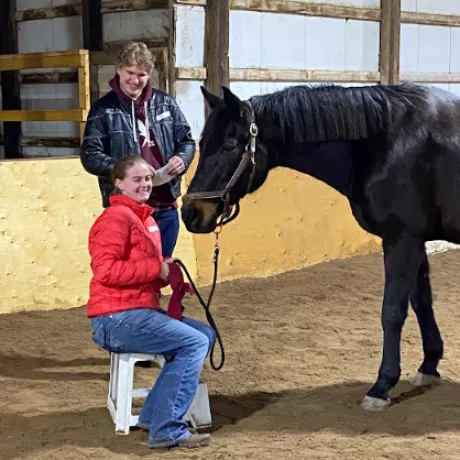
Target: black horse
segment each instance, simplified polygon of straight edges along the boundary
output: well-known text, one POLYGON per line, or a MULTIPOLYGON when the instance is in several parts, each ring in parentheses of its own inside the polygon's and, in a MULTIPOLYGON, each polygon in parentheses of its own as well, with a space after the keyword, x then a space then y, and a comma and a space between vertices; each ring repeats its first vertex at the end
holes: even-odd
MULTIPOLYGON (((409 299, 416 314, 423 342, 424 359, 414 380, 415 385, 436 384, 440 379, 437 367, 443 355, 443 344, 433 311, 428 261, 425 246, 425 241, 442 240, 460 244, 460 98, 439 88, 410 84, 390 86, 375 86, 348 88, 332 85, 314 87, 298 86, 243 101, 224 86, 223 98, 201 89, 212 110, 206 122, 200 141, 200 157, 196 172, 183 202, 182 217, 187 229, 195 233, 208 233, 214 231, 219 222, 229 218, 229 209, 263 184, 272 168, 287 167, 310 175, 328 184, 348 198, 354 217, 363 229, 381 238, 384 252, 385 280, 382 315, 383 339, 383 355, 377 381, 368 392, 361 405, 367 410, 381 410, 389 405, 388 392, 400 379, 400 345, 402 328, 408 312, 409 299)), ((306 207, 311 198, 298 196, 298 200, 306 207)))

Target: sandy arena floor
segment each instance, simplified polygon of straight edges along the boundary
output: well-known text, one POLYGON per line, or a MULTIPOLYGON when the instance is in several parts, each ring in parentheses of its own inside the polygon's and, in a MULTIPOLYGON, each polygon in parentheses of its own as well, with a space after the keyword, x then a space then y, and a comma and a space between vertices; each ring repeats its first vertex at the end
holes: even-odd
MULTIPOLYGON (((61 311, 0 316, 0 459, 68 460, 87 459, 109 460, 151 458, 174 459, 242 459, 264 460, 300 459, 381 460, 460 459, 460 251, 452 251, 431 257, 435 309, 445 344, 446 353, 440 369, 445 381, 438 387, 422 392, 414 390, 408 381, 415 373, 421 360, 421 344, 414 314, 410 312, 403 334, 402 380, 393 393, 393 405, 384 413, 366 413, 358 405, 375 378, 380 359, 381 341, 380 316, 383 265, 379 254, 328 263, 262 280, 247 280, 221 284, 218 288, 213 310, 226 345, 227 361, 223 371, 213 372, 207 361, 204 377, 209 387, 214 424, 212 446, 198 451, 153 452, 146 447, 147 434, 138 430, 126 437, 116 435, 105 404, 108 384, 108 356, 92 343, 84 308, 61 311)), ((138 369, 136 378, 145 382, 152 380, 155 369, 138 369)), ((188 301, 187 314, 204 318, 197 304, 188 301)))

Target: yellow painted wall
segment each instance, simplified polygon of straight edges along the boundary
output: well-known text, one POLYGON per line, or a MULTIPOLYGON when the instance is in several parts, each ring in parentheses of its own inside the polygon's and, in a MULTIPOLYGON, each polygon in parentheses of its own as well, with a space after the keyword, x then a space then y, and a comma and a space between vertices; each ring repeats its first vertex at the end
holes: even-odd
MULTIPOLYGON (((78 158, 54 158, 0 162, 0 313, 24 310, 67 308, 83 305, 87 299, 90 274, 87 247, 87 234, 92 223, 102 210, 96 178, 84 172, 78 158)), ((243 201, 240 218, 226 226, 221 238, 220 280, 251 276, 264 276, 352 254, 380 250, 379 243, 360 229, 352 218, 347 202, 329 187, 309 177, 281 169, 271 173, 267 184, 257 193, 243 201), (299 201, 308 205, 299 206, 299 201)), ((210 235, 190 235, 182 225, 175 255, 183 260, 200 285, 210 283, 214 237, 210 235)), ((194 173, 192 167, 186 180, 194 173)))
MULTIPOLYGON (((0 313, 24 310, 40 310, 73 307, 85 304, 88 294, 88 285, 90 277, 89 258, 87 250, 87 238, 90 226, 102 210, 97 179, 84 171, 78 158, 54 158, 36 160, 0 161, 0 313)), ((192 275, 196 274, 196 269, 192 236, 181 229, 182 238, 176 254, 187 264, 192 275)))

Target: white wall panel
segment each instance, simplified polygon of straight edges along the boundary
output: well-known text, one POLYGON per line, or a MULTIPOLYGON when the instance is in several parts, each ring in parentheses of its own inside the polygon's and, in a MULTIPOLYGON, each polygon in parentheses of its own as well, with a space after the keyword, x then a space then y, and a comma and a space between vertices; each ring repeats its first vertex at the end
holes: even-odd
POLYGON ((82 48, 83 44, 81 20, 80 16, 67 17, 20 22, 18 24, 18 47, 19 53, 43 52, 78 49, 82 48))
MULTIPOLYGON (((342 19, 311 17, 305 18, 306 24, 306 69, 341 70, 345 70, 346 54, 346 21, 342 19)), ((294 36, 294 30, 290 33, 294 36)))
POLYGON ((247 99, 253 96, 262 94, 262 82, 234 81, 230 82, 230 89, 241 99, 247 99))
POLYGON ((378 71, 379 67, 380 39, 380 24, 377 22, 346 20, 346 55, 345 70, 378 71))
POLYGON ((153 10, 110 13, 103 14, 103 38, 104 42, 109 42, 136 39, 162 39, 166 40, 168 36, 169 25, 169 14, 167 9, 151 9, 153 10))
POLYGON ((450 46, 451 50, 450 65, 450 72, 455 73, 460 73, 460 28, 451 27, 450 46))
POLYGON ((182 5, 178 5, 176 12, 176 66, 204 66, 205 37, 205 9, 201 7, 189 7, 182 5))
POLYGON ((259 12, 243 11, 231 11, 229 27, 230 31, 229 44, 229 59, 230 67, 235 68, 244 68, 261 67, 262 34, 261 29, 261 20, 262 16, 259 12))
POLYGON ((435 13, 444 14, 460 14, 460 0, 417 0, 416 4, 417 12, 435 13))
POLYGON ((205 122, 205 101, 200 89, 200 85, 205 85, 204 81, 181 80, 176 82, 176 100, 184 114, 191 128, 194 139, 198 140, 205 122))
MULTIPOLYGON (((306 21, 304 16, 283 14, 261 13, 261 66, 269 68, 281 68, 306 69, 306 21)), ((249 41, 245 46, 252 46, 249 41)))
POLYGON ((340 19, 298 16, 294 15, 238 11, 232 11, 230 18, 230 67, 310 69, 335 70, 357 70, 378 71, 380 30, 378 22, 359 21, 340 19))
MULTIPOLYGON (((26 110, 49 110, 70 109, 78 107, 78 89, 77 84, 72 84, 56 84, 58 85, 45 84, 21 85, 21 98, 22 108, 26 110)), ((24 136, 29 137, 78 137, 79 133, 78 123, 72 122, 66 122, 26 122, 22 123, 22 128, 24 136)))
POLYGON ((400 69, 401 73, 414 72, 418 72, 418 25, 410 24, 402 24, 401 27, 400 58, 400 69))
POLYGON ((417 0, 402 0, 401 5, 401 10, 404 11, 415 12, 417 9, 417 0))
POLYGON ((446 27, 419 25, 419 32, 418 57, 418 72, 449 72, 450 64, 450 28, 446 27))
POLYGON ((449 84, 449 91, 459 96, 460 96, 460 83, 457 83, 453 84, 449 84))
POLYGON ((402 73, 412 72, 431 73, 437 73, 460 72, 460 29, 453 27, 435 26, 403 24, 401 28, 401 52, 400 65, 402 73))

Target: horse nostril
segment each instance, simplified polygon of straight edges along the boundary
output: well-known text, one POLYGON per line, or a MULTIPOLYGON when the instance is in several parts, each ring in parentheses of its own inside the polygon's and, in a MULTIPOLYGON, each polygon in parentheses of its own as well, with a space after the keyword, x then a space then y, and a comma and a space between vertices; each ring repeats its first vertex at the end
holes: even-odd
POLYGON ((196 221, 198 214, 197 209, 193 206, 189 205, 182 207, 182 218, 183 222, 187 225, 193 224, 195 220, 196 221))

